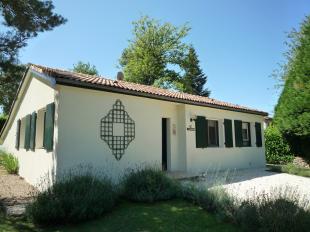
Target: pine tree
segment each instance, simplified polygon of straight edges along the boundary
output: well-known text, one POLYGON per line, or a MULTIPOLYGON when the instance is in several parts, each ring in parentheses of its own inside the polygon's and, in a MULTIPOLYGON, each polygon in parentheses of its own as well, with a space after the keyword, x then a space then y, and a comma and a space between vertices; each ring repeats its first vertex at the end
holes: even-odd
POLYGON ((199 60, 197 54, 194 48, 191 46, 188 53, 185 58, 182 62, 181 66, 185 73, 182 79, 183 83, 183 90, 184 92, 202 96, 207 96, 207 98, 210 94, 210 91, 206 88, 204 88, 204 84, 205 85, 207 81, 207 77, 203 72, 201 68, 200 69, 199 60))
POLYGON ((36 0, 0 0, 0 13, 3 17, 2 22, 2 26, 0 36, 0 104, 3 108, 4 113, 8 113, 9 110, 14 98, 22 76, 25 67, 19 64, 18 55, 20 49, 26 46, 29 39, 37 36, 40 32, 49 31, 58 26, 65 23, 66 19, 61 16, 53 12, 54 7, 52 1, 36 0))

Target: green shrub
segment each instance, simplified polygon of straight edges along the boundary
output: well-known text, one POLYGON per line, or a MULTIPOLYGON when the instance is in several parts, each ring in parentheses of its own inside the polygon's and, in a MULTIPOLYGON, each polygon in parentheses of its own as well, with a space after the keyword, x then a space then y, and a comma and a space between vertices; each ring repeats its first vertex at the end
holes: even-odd
POLYGON ((17 158, 12 154, 7 153, 2 151, 0 151, 0 163, 6 170, 9 174, 18 174, 19 167, 19 163, 17 158))
POLYGON ((263 203, 259 208, 261 231, 274 231, 285 232, 296 231, 303 232, 309 231, 310 225, 310 212, 308 212, 304 209, 298 206, 297 202, 282 198, 278 198, 280 199, 271 200, 263 203))
POLYGON ((102 177, 97 177, 90 173, 76 175, 71 173, 66 175, 66 176, 35 196, 33 203, 29 204, 26 209, 26 213, 28 216, 34 223, 42 225, 51 225, 69 223, 75 223, 98 217, 111 210, 115 204, 117 193, 114 186, 109 179, 102 177))
POLYGON ((237 211, 236 216, 236 220, 241 227, 243 231, 258 231, 267 232, 271 231, 278 232, 283 232, 300 231, 298 232, 308 231, 310 227, 310 213, 308 203, 307 201, 301 201, 301 197, 293 191, 290 191, 286 196, 275 191, 273 191, 273 196, 261 195, 263 196, 258 196, 250 200, 243 201, 237 211))
POLYGON ((221 187, 217 187, 210 189, 202 188, 198 188, 191 185, 186 185, 182 187, 182 193, 181 197, 185 200, 190 202, 199 206, 208 212, 214 213, 222 219, 226 221, 235 221, 235 213, 236 209, 235 202, 237 200, 229 196, 225 190, 221 187))
POLYGON ((265 139, 266 157, 267 163, 276 164, 285 164, 293 161, 294 157, 291 152, 288 144, 283 137, 280 132, 277 128, 273 126, 269 126, 265 131, 265 139))
POLYGON ((242 230, 245 231, 258 231, 258 228, 260 228, 259 214, 257 205, 252 201, 248 200, 242 202, 237 211, 236 216, 236 220, 239 225, 240 225, 242 230))
POLYGON ((163 200, 168 200, 173 198, 177 196, 177 192, 179 191, 179 186, 176 181, 168 177, 160 170, 156 168, 152 167, 147 167, 143 168, 139 166, 138 168, 130 170, 124 177, 122 182, 123 186, 123 194, 125 198, 133 201, 144 202, 153 202, 163 200))

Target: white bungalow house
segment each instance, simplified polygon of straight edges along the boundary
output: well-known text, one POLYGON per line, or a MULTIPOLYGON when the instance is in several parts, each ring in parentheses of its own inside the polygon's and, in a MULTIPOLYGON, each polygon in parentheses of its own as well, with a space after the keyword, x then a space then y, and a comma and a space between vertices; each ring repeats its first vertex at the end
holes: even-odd
POLYGON ((35 65, 29 65, 21 83, 15 100, 6 123, 1 132, 1 142, 6 150, 16 155, 20 163, 19 173, 25 180, 34 185, 38 183, 41 177, 48 174, 53 180, 64 170, 82 164, 90 164, 96 167, 109 170, 112 174, 116 176, 128 167, 143 163, 156 163, 162 165, 163 170, 193 173, 199 173, 214 167, 222 169, 236 169, 260 167, 265 166, 265 156, 262 124, 267 113, 205 97, 175 92, 159 88, 126 82, 120 79, 114 80, 35 65))

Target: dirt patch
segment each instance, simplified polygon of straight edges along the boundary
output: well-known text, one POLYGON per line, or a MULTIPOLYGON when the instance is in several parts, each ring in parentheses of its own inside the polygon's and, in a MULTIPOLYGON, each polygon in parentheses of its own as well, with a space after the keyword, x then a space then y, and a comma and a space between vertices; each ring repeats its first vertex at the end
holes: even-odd
POLYGON ((295 157, 293 161, 293 164, 299 167, 306 168, 310 168, 310 164, 309 161, 308 161, 305 159, 301 157, 295 157))
POLYGON ((31 193, 37 190, 25 181, 24 179, 17 175, 8 174, 2 166, 0 166, 0 204, 6 213, 14 215, 14 214, 18 215, 23 213, 25 205, 32 200, 31 193))

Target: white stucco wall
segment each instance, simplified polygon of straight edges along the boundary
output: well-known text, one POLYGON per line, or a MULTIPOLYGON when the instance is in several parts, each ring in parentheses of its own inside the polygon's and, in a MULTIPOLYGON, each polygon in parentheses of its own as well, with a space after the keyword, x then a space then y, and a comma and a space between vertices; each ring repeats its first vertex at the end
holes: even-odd
POLYGON ((34 153, 31 149, 27 151, 23 148, 16 150, 15 146, 16 136, 17 120, 22 118, 29 114, 40 109, 44 107, 48 104, 54 101, 55 95, 55 90, 46 83, 37 79, 38 78, 33 78, 28 75, 25 81, 26 87, 24 94, 18 101, 20 105, 17 109, 16 115, 13 119, 12 124, 3 142, 3 148, 7 151, 12 153, 18 158, 20 166, 19 175, 23 177, 28 182, 33 185, 38 185, 41 180, 41 178, 48 175, 50 179, 53 178, 55 165, 55 158, 53 152, 47 152, 43 149, 36 149, 34 153))
POLYGON ((255 122, 260 122, 262 126, 262 141, 264 141, 263 133, 263 116, 224 110, 188 105, 186 105, 186 124, 188 128, 190 126, 195 127, 195 122, 190 122, 190 117, 200 116, 204 116, 208 119, 219 120, 219 147, 196 148, 195 131, 186 131, 187 151, 187 170, 194 173, 207 171, 210 170, 226 170, 241 169, 265 166, 265 153, 264 142, 263 143, 263 147, 256 147, 255 127, 254 129, 255 122), (234 124, 233 120, 241 120, 246 122, 250 122, 251 128, 250 130, 251 134, 251 147, 235 147, 234 128, 234 124), (230 148, 226 148, 224 145, 224 124, 223 126, 224 119, 231 119, 233 128, 233 137, 234 147, 230 148))
POLYGON ((58 126, 57 159, 58 172, 81 164, 90 164, 103 170, 112 176, 119 175, 128 167, 143 163, 157 164, 161 166, 161 134, 161 118, 169 118, 170 126, 169 130, 170 144, 170 157, 168 157, 168 170, 173 171, 185 171, 197 173, 211 169, 226 169, 260 167, 265 165, 264 147, 258 148, 255 144, 255 137, 254 122, 263 122, 263 116, 216 109, 175 103, 114 93, 64 86, 58 86, 59 92, 58 126), (135 121, 136 129, 135 139, 129 146, 120 161, 116 160, 108 146, 100 137, 100 121, 109 111, 117 99, 121 100, 131 118, 135 121), (191 125, 195 127, 194 122, 190 122, 190 118, 196 115, 203 115, 210 119, 219 120, 219 137, 220 147, 200 149, 195 146, 195 131, 185 130, 191 125), (223 122, 224 118, 229 119, 246 121, 251 123, 251 141, 252 147, 224 148, 224 133, 223 122), (176 134, 172 133, 172 124, 175 124, 176 134))
POLYGON ((178 112, 178 104, 150 99, 113 93, 85 89, 65 86, 58 86, 59 90, 58 127, 57 157, 57 166, 59 171, 82 164, 91 164, 92 166, 100 168, 109 174, 118 175, 127 168, 133 166, 143 163, 148 163, 161 165, 162 156, 161 137, 162 133, 161 122, 162 118, 169 118, 170 126, 169 134, 171 147, 170 152, 171 161, 168 159, 168 166, 170 163, 170 170, 179 170, 183 168, 180 156, 182 147, 178 138, 179 131, 178 112), (129 115, 135 122, 135 138, 129 145, 120 161, 117 161, 105 141, 100 138, 100 120, 108 114, 117 99, 120 99, 129 115), (172 132, 172 124, 175 124, 176 130, 176 136, 172 132))

